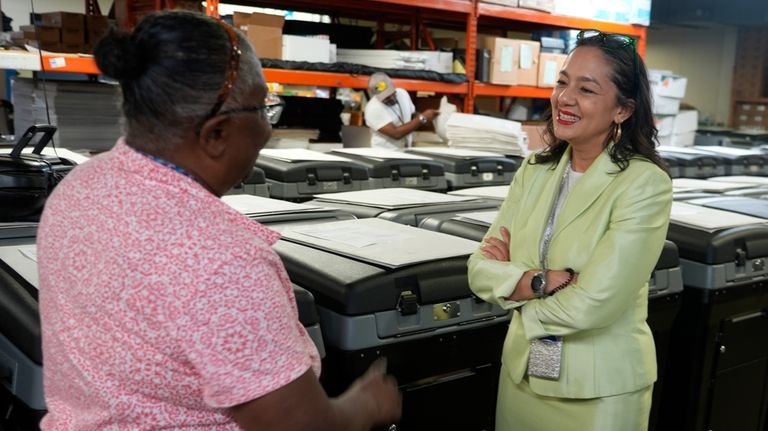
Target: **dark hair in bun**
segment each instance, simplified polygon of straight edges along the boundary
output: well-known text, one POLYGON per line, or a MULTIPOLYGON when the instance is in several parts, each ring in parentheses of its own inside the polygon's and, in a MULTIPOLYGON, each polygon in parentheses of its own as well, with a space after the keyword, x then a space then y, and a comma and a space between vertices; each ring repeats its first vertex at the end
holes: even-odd
MULTIPOLYGON (((96 45, 94 52, 97 64, 104 74, 117 80, 121 88, 124 131, 128 145, 141 150, 159 154, 171 149, 182 141, 190 128, 195 128, 211 110, 223 88, 232 54, 232 43, 223 23, 199 13, 175 10, 150 14, 143 18, 131 33, 112 31, 96 45)), ((234 86, 222 109, 242 106, 244 97, 264 84, 259 62, 247 40, 238 32, 239 45, 242 52, 234 86)))
POLYGON ((139 57, 139 53, 129 33, 126 33, 112 29, 94 46, 94 54, 97 65, 104 75, 120 81, 132 80, 140 76, 144 69, 143 62, 139 57))

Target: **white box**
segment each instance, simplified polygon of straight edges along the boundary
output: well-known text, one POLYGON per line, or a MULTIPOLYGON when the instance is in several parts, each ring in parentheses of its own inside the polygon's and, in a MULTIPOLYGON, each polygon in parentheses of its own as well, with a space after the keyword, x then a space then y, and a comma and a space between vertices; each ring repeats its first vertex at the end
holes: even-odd
POLYGON ((674 74, 670 71, 662 70, 657 70, 651 69, 649 72, 648 77, 653 91, 660 96, 676 98, 680 99, 685 97, 687 82, 687 78, 683 76, 674 74))
POLYGON ((694 147, 695 137, 696 133, 693 131, 691 132, 678 133, 674 133, 669 137, 671 138, 670 143, 671 146, 680 147, 694 147))
POLYGON ((654 91, 652 97, 653 105, 653 114, 658 115, 676 115, 679 111, 681 99, 677 98, 661 96, 654 91))
POLYGON ((674 118, 673 127, 672 133, 677 134, 691 132, 695 132, 698 127, 698 111, 694 110, 683 110, 678 113, 674 118))
POLYGON ((675 116, 654 116, 655 124, 658 131, 658 135, 660 138, 670 136, 673 132, 675 116))
POLYGON ((518 0, 518 7, 523 8, 537 10, 549 13, 553 13, 555 8, 554 0, 518 0))
POLYGON ((282 35, 282 59, 292 61, 320 62, 325 63, 330 62, 330 40, 312 37, 306 37, 291 35, 282 35))

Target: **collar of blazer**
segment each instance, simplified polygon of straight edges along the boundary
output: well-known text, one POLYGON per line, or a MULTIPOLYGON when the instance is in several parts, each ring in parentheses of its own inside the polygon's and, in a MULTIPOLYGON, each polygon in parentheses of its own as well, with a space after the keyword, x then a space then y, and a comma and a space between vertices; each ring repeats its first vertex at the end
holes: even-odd
MULTIPOLYGON (((613 144, 609 144, 588 169, 572 189, 563 206, 556 224, 553 238, 577 218, 598 199, 611 182, 617 177, 618 167, 610 160, 609 149, 613 144)), ((547 169, 550 176, 542 191, 541 196, 547 199, 543 202, 554 202, 555 194, 559 188, 565 170, 572 153, 570 145, 566 152, 559 162, 554 171, 547 169)), ((542 217, 546 220, 550 206, 545 205, 547 213, 542 217)))

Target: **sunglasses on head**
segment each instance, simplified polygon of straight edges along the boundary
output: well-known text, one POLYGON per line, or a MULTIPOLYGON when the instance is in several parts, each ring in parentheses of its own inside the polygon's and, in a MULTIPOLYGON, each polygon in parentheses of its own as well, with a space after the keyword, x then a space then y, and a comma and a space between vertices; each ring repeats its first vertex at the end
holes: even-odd
POLYGON ((593 29, 586 29, 579 32, 576 37, 578 42, 593 39, 599 41, 600 46, 610 49, 623 49, 628 47, 632 47, 633 59, 632 57, 634 72, 633 80, 634 94, 639 91, 639 63, 637 58, 636 43, 635 39, 627 35, 612 33, 606 33, 593 29))
POLYGON ((240 113, 257 112, 263 111, 265 117, 270 124, 276 124, 279 120, 283 110, 285 103, 279 96, 274 93, 268 93, 266 97, 263 105, 237 108, 221 111, 222 107, 229 97, 235 84, 240 63, 241 51, 239 44, 239 39, 235 31, 232 27, 222 20, 217 20, 217 23, 226 31, 230 44, 230 57, 227 65, 227 69, 224 83, 215 103, 210 111, 202 120, 201 124, 217 115, 232 115, 240 113))
POLYGON ((576 37, 578 41, 587 39, 598 38, 602 46, 610 48, 624 48, 630 46, 635 47, 635 39, 629 36, 620 34, 610 33, 604 33, 598 30, 592 29, 587 29, 579 32, 576 37))

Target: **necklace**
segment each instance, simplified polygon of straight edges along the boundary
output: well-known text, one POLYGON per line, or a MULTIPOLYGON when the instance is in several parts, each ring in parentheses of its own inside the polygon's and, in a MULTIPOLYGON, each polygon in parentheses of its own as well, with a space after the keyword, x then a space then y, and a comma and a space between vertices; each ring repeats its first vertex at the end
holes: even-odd
POLYGON ((396 101, 394 105, 388 105, 387 105, 390 110, 397 118, 400 122, 400 125, 405 124, 405 122, 403 116, 402 108, 397 101, 396 101), (393 108, 395 104, 396 105, 398 109, 397 111, 393 108))

